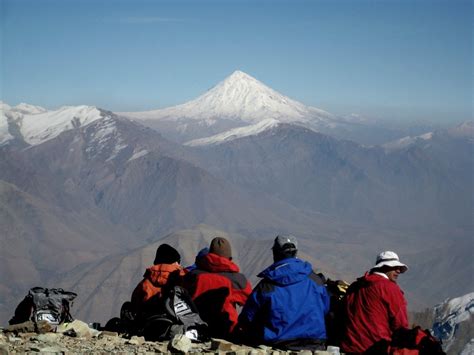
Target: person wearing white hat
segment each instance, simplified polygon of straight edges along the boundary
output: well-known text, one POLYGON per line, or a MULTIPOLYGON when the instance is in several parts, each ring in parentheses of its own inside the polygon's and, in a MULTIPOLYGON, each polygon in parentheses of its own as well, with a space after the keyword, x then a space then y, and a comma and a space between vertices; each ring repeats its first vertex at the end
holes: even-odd
POLYGON ((346 295, 345 306, 346 315, 345 320, 345 327, 341 347, 344 352, 357 355, 361 353, 374 354, 384 353, 384 349, 390 341, 394 331, 400 328, 408 328, 407 304, 403 292, 397 284, 398 276, 408 270, 407 264, 401 263, 397 254, 392 251, 385 251, 377 255, 375 265, 364 276, 357 279, 349 288, 346 295))

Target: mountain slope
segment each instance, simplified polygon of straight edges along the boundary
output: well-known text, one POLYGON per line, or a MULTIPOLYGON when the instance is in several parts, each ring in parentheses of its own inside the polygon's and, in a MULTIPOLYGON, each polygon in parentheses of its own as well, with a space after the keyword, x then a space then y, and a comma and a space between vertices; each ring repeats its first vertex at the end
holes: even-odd
MULTIPOLYGON (((88 125, 65 132, 54 139, 15 154, 25 162, 21 166, 28 166, 37 174, 51 175, 52 181, 57 180, 55 187, 31 187, 25 191, 52 196, 58 193, 58 186, 65 186, 74 193, 78 200, 85 199, 100 208, 112 222, 122 224, 142 237, 157 235, 201 223, 206 223, 230 230, 257 236, 261 232, 283 230, 309 230, 317 226, 326 229, 327 220, 325 216, 301 211, 279 200, 261 193, 250 193, 224 180, 219 179, 193 164, 193 156, 179 146, 164 139, 155 132, 135 123, 112 116, 107 116, 88 125)), ((23 175, 21 170, 4 177, 9 181, 18 181, 18 174, 23 175)), ((58 195, 56 203, 66 200, 58 195)))
POLYGON ((474 121, 467 121, 447 129, 432 131, 416 136, 407 136, 394 141, 388 142, 382 145, 387 151, 392 151, 404 149, 416 145, 429 145, 434 140, 445 138, 454 139, 465 139, 472 142, 474 141, 474 121))
POLYGON ((381 148, 369 148, 347 141, 338 140, 299 126, 279 124, 256 134, 210 145, 196 145, 194 149, 200 165, 218 177, 254 191, 262 191, 286 201, 299 208, 370 224, 376 223, 399 228, 403 226, 418 226, 421 219, 426 224, 472 226, 470 215, 474 207, 472 191, 472 163, 471 156, 473 144, 465 141, 457 142, 446 141, 444 145, 453 147, 445 150, 440 143, 427 148, 415 146, 405 150, 387 153, 381 148))
POLYGON ((124 248, 124 240, 131 237, 124 231, 116 227, 105 219, 100 218, 101 214, 99 210, 94 208, 75 211, 65 210, 39 198, 19 190, 16 186, 0 180, 0 270, 0 292, 1 296, 0 309, 0 317, 2 324, 13 315, 14 306, 19 302, 29 288, 46 283, 55 275, 64 273, 80 264, 91 262, 124 248))
POLYGON ((434 335, 443 341, 443 348, 449 355, 453 354, 471 354, 473 349, 474 337, 474 292, 457 298, 449 299, 438 305, 434 309, 434 322, 433 329, 434 335))

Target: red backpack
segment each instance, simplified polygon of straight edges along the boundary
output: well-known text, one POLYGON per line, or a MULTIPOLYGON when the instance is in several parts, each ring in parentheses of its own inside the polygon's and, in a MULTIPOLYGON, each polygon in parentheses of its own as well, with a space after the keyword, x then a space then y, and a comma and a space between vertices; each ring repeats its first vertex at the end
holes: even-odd
POLYGON ((433 336, 431 334, 428 330, 423 330, 418 326, 411 329, 400 328, 392 334, 392 339, 389 350, 389 355, 447 355, 442 349, 441 342, 433 336))

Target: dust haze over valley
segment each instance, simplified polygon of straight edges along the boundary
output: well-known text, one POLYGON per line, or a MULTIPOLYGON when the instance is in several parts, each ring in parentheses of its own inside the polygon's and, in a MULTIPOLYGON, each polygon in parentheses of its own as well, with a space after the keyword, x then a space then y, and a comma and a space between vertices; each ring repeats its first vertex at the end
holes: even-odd
POLYGON ((277 233, 291 233, 300 239, 301 257, 312 262, 316 270, 333 279, 353 280, 372 266, 376 254, 382 250, 395 250, 411 269, 399 279, 413 311, 474 290, 472 250, 474 199, 473 174, 474 125, 472 121, 437 129, 418 127, 415 133, 356 118, 341 117, 286 97, 246 73, 237 71, 199 97, 182 105, 153 111, 116 113, 90 106, 72 106, 51 110, 26 104, 15 106, 1 103, 0 131, 0 322, 5 324, 28 289, 35 286, 63 287, 79 294, 73 312, 80 319, 103 322, 116 315, 149 264, 158 245, 164 241, 176 247, 183 256, 183 265, 193 264, 195 253, 217 235, 231 239, 236 260, 246 275, 256 284, 256 274, 271 262, 270 246, 277 233))

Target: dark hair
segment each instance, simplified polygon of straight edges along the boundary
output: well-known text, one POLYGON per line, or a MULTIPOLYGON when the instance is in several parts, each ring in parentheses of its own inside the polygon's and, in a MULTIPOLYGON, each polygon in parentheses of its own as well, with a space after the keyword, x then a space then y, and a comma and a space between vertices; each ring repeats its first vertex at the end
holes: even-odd
POLYGON ((285 244, 283 248, 282 249, 274 248, 272 249, 273 253, 273 258, 275 262, 288 258, 291 258, 296 256, 297 254, 297 250, 294 245, 295 244, 285 244))

